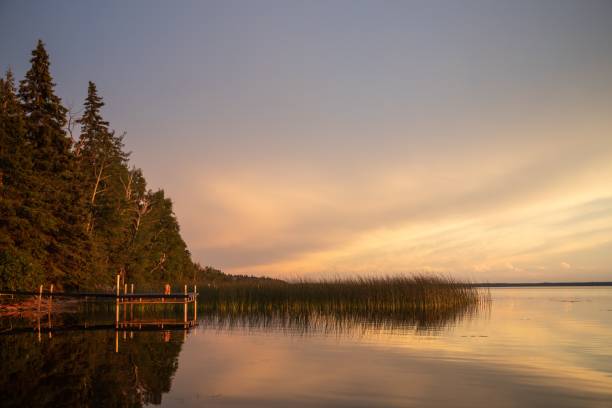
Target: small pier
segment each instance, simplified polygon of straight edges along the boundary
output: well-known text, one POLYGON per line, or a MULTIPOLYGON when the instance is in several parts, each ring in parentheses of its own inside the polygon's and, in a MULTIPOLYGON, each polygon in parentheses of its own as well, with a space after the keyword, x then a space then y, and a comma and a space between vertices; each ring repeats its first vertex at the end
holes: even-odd
POLYGON ((197 302, 198 294, 196 284, 190 292, 185 284, 182 292, 170 292, 170 285, 166 285, 164 293, 148 292, 136 293, 134 284, 121 284, 121 277, 117 274, 115 293, 101 292, 56 292, 51 284, 48 290, 44 290, 43 285, 39 286, 38 291, 0 291, 0 295, 27 296, 35 296, 37 300, 38 329, 39 339, 41 332, 48 332, 50 337, 52 332, 70 330, 76 328, 53 327, 51 320, 54 298, 71 299, 80 299, 88 303, 99 302, 115 302, 115 319, 114 324, 83 324, 77 329, 84 330, 103 330, 116 329, 116 345, 118 350, 119 331, 122 331, 125 339, 126 332, 130 332, 144 330, 158 330, 163 331, 180 329, 187 330, 197 325, 197 302), (146 318, 146 306, 153 306, 157 309, 165 305, 183 305, 183 318, 146 318), (40 321, 43 315, 47 315, 47 323, 42 326, 40 321))
POLYGON ((144 326, 156 326, 162 329, 170 327, 182 326, 186 328, 197 325, 197 287, 195 284, 192 292, 188 292, 187 285, 184 285, 184 293, 171 293, 169 289, 170 285, 165 285, 167 290, 163 293, 134 293, 134 284, 130 284, 130 289, 128 294, 128 284, 124 284, 123 293, 121 293, 120 280, 120 275, 117 275, 116 286, 116 317, 115 322, 117 330, 128 328, 141 328, 144 326), (140 306, 141 312, 141 316, 145 305, 171 305, 173 304, 182 304, 184 307, 184 318, 182 322, 175 320, 160 319, 148 320, 140 319, 134 320, 134 306, 140 306), (188 310, 190 304, 193 304, 193 319, 189 319, 188 310), (121 311, 123 308, 123 318, 121 318, 121 311), (129 305, 129 319, 127 311, 129 305))

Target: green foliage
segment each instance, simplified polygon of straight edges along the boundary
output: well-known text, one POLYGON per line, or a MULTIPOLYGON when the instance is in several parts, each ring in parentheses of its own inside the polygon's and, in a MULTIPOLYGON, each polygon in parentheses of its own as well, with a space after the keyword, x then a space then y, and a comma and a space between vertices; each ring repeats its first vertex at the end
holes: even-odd
POLYGON ((21 287, 27 287, 32 288, 42 281, 44 277, 43 271, 39 264, 32 258, 30 254, 12 247, 6 250, 0 251, 0 287, 14 290, 21 287))
POLYGON ((74 149, 79 174, 78 187, 85 198, 86 218, 84 226, 93 247, 92 254, 92 284, 101 285, 112 281, 114 275, 121 267, 112 255, 125 248, 127 229, 126 225, 127 221, 122 215, 128 204, 123 189, 121 178, 127 171, 128 154, 123 151, 123 136, 118 136, 108 128, 109 123, 103 120, 100 110, 104 105, 93 82, 89 82, 87 97, 84 104, 84 115, 76 122, 81 125, 80 138, 74 149))
POLYGON ((54 85, 49 70, 50 62, 43 44, 40 40, 36 48, 32 53, 31 67, 20 84, 19 95, 22 110, 25 117, 24 141, 30 165, 24 169, 24 184, 16 187, 21 190, 20 217, 31 225, 31 236, 17 245, 20 249, 29 251, 34 259, 44 268, 46 280, 67 286, 79 286, 83 280, 89 259, 89 243, 83 229, 83 219, 84 215, 83 198, 79 190, 75 188, 77 178, 75 157, 71 149, 71 141, 65 131, 67 111, 54 91, 54 85))
POLYGON ((39 257, 44 251, 40 232, 35 225, 36 221, 44 219, 30 204, 31 190, 34 185, 31 148, 26 139, 26 119, 24 110, 16 94, 12 73, 8 71, 5 78, 0 79, 0 286, 14 289, 40 281, 42 268, 39 257))
POLYGON ((165 198, 163 190, 155 192, 148 192, 134 203, 134 215, 131 241, 129 245, 130 250, 129 254, 130 258, 127 263, 128 267, 126 271, 128 279, 136 282, 141 286, 147 282, 176 282, 192 275, 191 271, 194 267, 185 243, 180 235, 178 223, 173 213, 171 199, 165 198))
POLYGON ((101 111, 105 104, 94 83, 89 81, 82 117, 75 122, 81 127, 79 140, 74 144, 68 133, 68 112, 55 92, 48 53, 40 40, 32 52, 31 65, 20 85, 17 94, 10 70, 0 83, 0 288, 31 289, 40 284, 54 284, 59 288, 110 288, 115 282, 115 275, 120 273, 125 282, 134 282, 140 287, 159 286, 167 282, 194 282, 202 277, 201 268, 193 264, 172 209, 172 202, 162 191, 150 191, 141 170, 128 165, 129 154, 124 151, 123 137, 111 130, 101 111))

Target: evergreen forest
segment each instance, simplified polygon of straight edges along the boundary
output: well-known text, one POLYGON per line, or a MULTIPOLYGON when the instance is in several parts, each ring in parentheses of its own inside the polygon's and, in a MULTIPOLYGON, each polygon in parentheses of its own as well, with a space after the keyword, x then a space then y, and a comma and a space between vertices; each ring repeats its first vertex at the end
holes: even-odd
POLYGON ((132 164, 124 146, 124 135, 114 131, 103 116, 104 101, 95 84, 89 81, 86 98, 78 116, 68 110, 56 92, 50 69, 50 58, 41 40, 31 54, 31 66, 22 80, 17 83, 10 69, 0 80, 0 289, 19 290, 32 290, 43 284, 66 290, 110 288, 114 283, 116 274, 120 274, 123 282, 133 282, 140 288, 157 286, 163 283, 192 283, 239 279, 222 273, 211 267, 204 268, 194 263, 183 239, 169 197, 161 190, 154 191, 148 187, 143 172, 132 164))

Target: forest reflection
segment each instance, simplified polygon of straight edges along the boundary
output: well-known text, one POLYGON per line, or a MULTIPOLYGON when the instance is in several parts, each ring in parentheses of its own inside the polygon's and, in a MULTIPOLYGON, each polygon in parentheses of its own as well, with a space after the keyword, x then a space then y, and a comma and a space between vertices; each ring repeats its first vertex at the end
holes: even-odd
POLYGON ((170 390, 172 377, 178 368, 178 357, 184 340, 182 332, 156 331, 135 332, 122 334, 107 330, 102 331, 80 330, 45 335, 39 340, 36 333, 0 336, 0 356, 4 366, 0 373, 0 389, 3 397, 2 406, 9 407, 113 406, 120 407, 138 407, 148 404, 159 404, 163 394, 170 390), (115 352, 116 334, 119 334, 120 352, 115 352))

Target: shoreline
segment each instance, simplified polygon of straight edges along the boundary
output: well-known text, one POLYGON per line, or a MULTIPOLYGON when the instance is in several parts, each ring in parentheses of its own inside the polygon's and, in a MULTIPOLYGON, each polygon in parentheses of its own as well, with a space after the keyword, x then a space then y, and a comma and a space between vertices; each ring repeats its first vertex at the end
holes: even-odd
POLYGON ((612 282, 608 282, 602 281, 604 282, 543 282, 527 283, 523 282, 519 283, 508 283, 504 282, 496 283, 477 283, 471 285, 475 287, 492 288, 500 287, 498 288, 513 287, 612 287, 612 282))
POLYGON ((47 297, 40 300, 40 307, 38 298, 33 296, 23 299, 13 298, 9 298, 10 295, 0 294, 0 318, 9 318, 13 317, 26 318, 36 318, 39 314, 58 313, 67 313, 75 311, 79 301, 70 299, 55 299, 49 300, 47 297))

